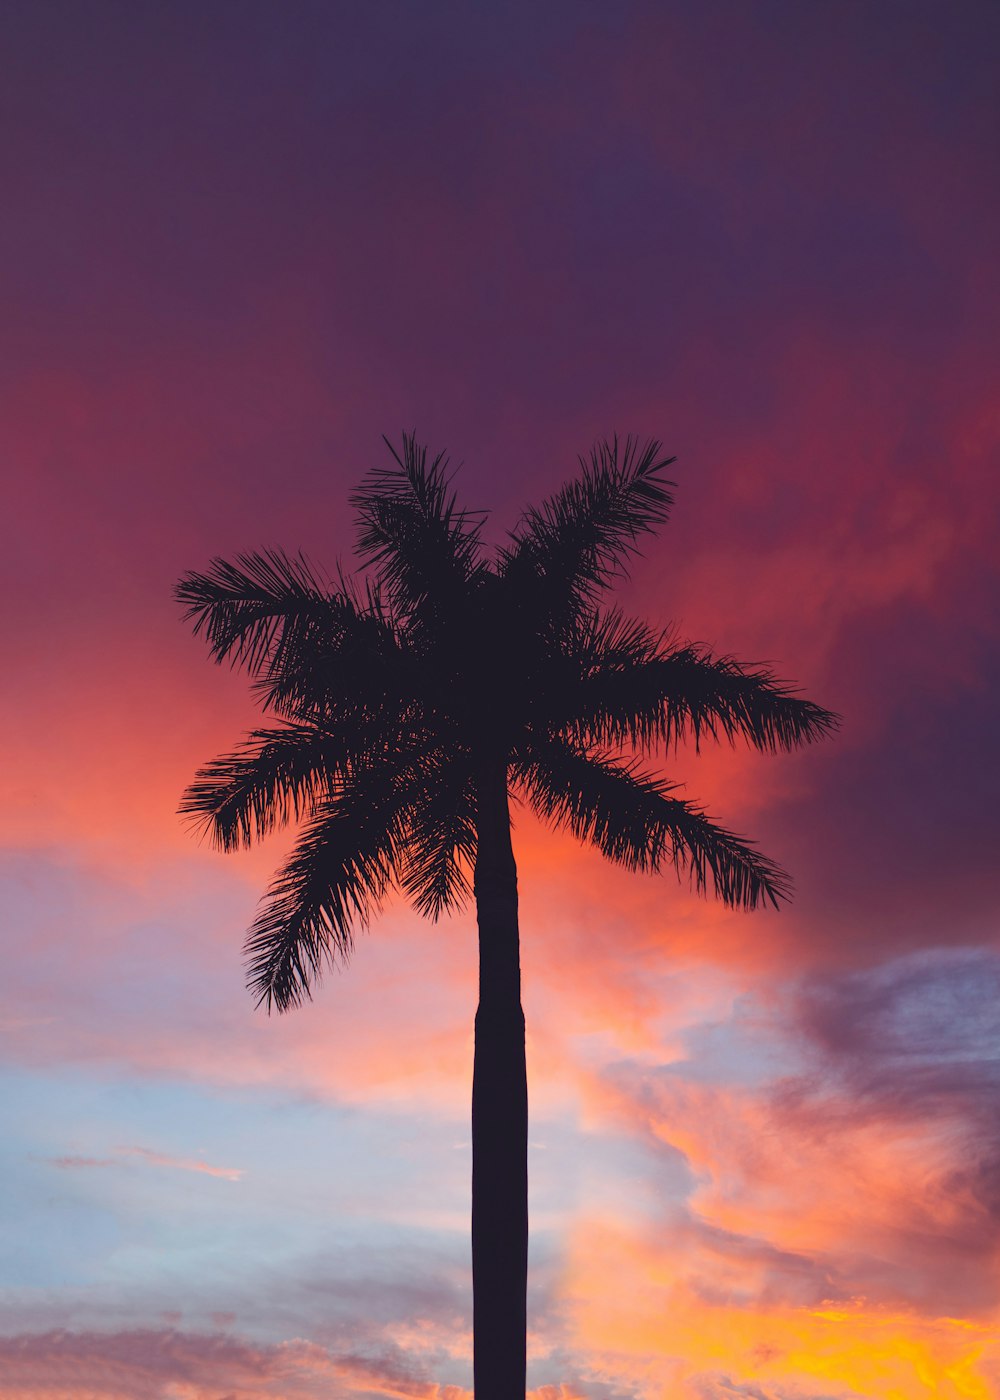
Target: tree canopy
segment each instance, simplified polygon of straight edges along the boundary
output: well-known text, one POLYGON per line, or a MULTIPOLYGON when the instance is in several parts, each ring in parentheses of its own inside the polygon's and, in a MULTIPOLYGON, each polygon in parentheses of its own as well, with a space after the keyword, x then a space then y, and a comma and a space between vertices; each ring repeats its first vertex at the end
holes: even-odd
POLYGON ((825 736, 838 720, 764 667, 748 666, 625 615, 606 598, 650 533, 667 521, 674 497, 660 443, 616 438, 597 445, 574 480, 522 517, 500 549, 489 552, 482 539, 483 514, 459 507, 445 455, 434 456, 407 434, 386 467, 370 473, 353 497, 361 575, 326 578, 303 556, 271 550, 214 562, 182 578, 176 593, 216 660, 246 667, 268 721, 235 750, 200 769, 181 807, 224 850, 244 846, 287 822, 301 823, 295 848, 266 895, 247 939, 248 982, 259 1003, 284 1010, 303 1001, 329 961, 349 954, 356 931, 370 922, 391 890, 403 891, 419 912, 434 918, 467 902, 477 846, 476 780, 485 765, 503 764, 512 790, 548 822, 567 827, 613 861, 639 871, 673 870, 732 906, 777 905, 790 892, 787 875, 747 840, 717 823, 662 776, 657 762, 683 742, 744 741, 763 752, 789 749, 825 736))

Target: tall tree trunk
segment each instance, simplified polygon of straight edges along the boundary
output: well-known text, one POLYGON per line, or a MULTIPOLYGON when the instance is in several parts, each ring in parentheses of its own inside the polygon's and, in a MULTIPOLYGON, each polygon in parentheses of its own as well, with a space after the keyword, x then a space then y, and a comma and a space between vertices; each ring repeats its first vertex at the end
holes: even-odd
POLYGON ((506 761, 498 761, 481 769, 478 785, 478 849, 474 879, 479 932, 480 992, 475 1024, 475 1055, 472 1102, 472 1247, 474 1307, 474 1400, 524 1400, 526 1384, 526 1301, 528 1229, 527 1170, 527 1094, 524 1018, 521 1006, 516 868, 511 844, 506 761))

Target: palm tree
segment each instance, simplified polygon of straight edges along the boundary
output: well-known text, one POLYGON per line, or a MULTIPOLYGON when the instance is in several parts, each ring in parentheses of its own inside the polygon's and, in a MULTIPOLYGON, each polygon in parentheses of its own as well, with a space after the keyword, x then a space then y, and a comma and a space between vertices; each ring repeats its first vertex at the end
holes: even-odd
POLYGON ((271 724, 198 772, 181 805, 224 851, 246 845, 292 819, 301 823, 298 844, 270 888, 247 938, 249 984, 259 1003, 283 1012, 309 997, 326 964, 349 955, 356 929, 366 927, 391 889, 400 890, 431 919, 476 898, 480 963, 472 1105, 472 1231, 476 1400, 524 1397, 527 1257, 527 1093, 520 983, 516 869, 511 841, 510 792, 629 870, 657 871, 668 866, 733 907, 777 906, 790 892, 787 876, 751 844, 715 822, 639 759, 644 752, 690 740, 742 738, 761 751, 788 749, 828 734, 837 718, 761 670, 676 639, 603 604, 645 535, 666 520, 673 500, 659 443, 611 440, 596 447, 574 481, 522 517, 506 545, 489 554, 480 537, 484 517, 458 508, 444 455, 433 458, 408 435, 390 465, 369 475, 353 498, 366 577, 324 580, 302 556, 254 552, 183 577, 176 593, 216 660, 245 665, 271 724))

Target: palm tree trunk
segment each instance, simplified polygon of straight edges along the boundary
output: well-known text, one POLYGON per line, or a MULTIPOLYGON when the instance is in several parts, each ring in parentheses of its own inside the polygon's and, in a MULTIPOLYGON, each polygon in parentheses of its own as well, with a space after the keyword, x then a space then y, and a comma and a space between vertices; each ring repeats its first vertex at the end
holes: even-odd
POLYGON ((474 880, 479 931, 480 992, 475 1024, 475 1054, 472 1103, 472 1248, 474 1308, 474 1400, 524 1400, 526 1383, 526 1300, 528 1229, 527 1172, 527 1092, 524 1021, 520 998, 519 940, 516 871, 511 843, 505 760, 483 767, 478 782, 478 846, 474 880))

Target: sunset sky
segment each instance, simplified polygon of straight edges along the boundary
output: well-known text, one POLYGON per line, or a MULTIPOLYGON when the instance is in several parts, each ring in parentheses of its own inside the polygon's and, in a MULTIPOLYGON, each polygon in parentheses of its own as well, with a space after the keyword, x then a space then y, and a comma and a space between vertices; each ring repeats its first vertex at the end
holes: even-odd
POLYGON ((477 945, 471 913, 431 925, 394 903, 306 1009, 268 1019, 243 988, 242 935, 292 833, 233 857, 199 844, 175 813, 193 771, 256 722, 244 676, 212 664, 171 597, 178 575, 242 550, 278 547, 352 567, 350 492, 404 429, 452 455, 463 501, 491 511, 491 540, 566 479, 598 436, 632 431, 677 453, 674 513, 617 596, 630 612, 785 676, 844 718, 837 738, 792 756, 683 750, 666 768, 725 825, 750 835, 795 877, 795 902, 780 912, 730 913, 667 877, 629 876, 516 811, 532 1122, 529 1380, 535 1400, 1000 1400, 1000 869, 997 822, 1000 463, 1000 10, 992 0, 397 0, 131 4, 121 0, 9 0, 0 19, 3 550, 3 976, 0 980, 0 1400, 471 1400, 470 1096, 477 945))

